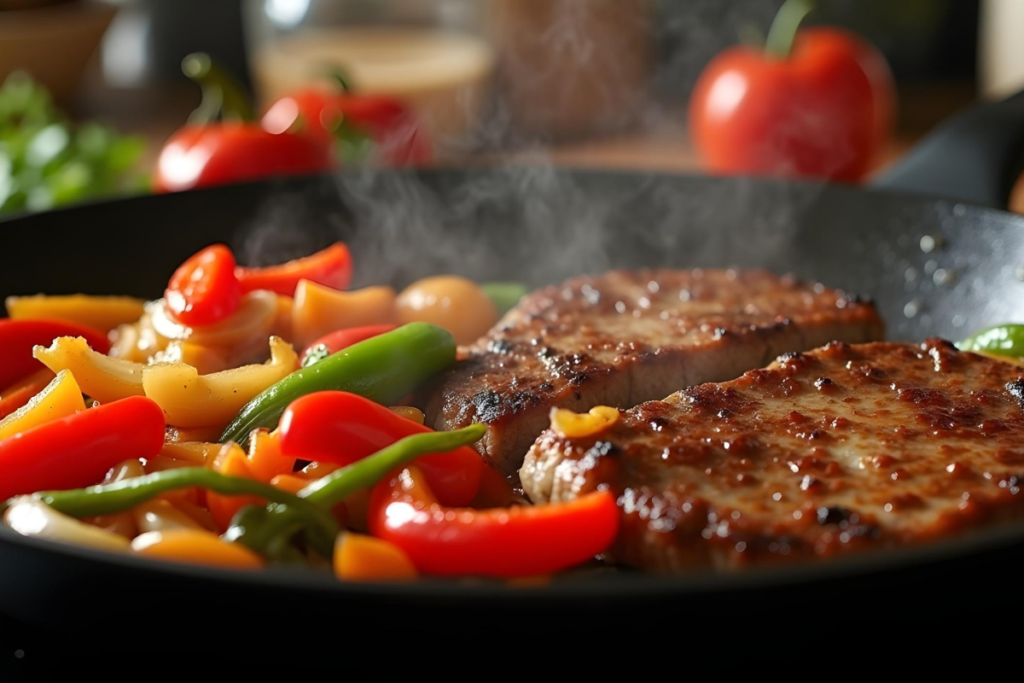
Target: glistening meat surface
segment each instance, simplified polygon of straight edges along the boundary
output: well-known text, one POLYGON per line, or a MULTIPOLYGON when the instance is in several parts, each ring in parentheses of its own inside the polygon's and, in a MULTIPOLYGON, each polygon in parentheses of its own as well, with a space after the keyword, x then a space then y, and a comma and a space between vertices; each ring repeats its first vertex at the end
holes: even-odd
POLYGON ((700 385, 626 411, 609 431, 584 439, 567 439, 547 430, 532 448, 521 473, 524 489, 535 502, 569 500, 598 487, 609 487, 617 496, 624 523, 612 555, 616 561, 650 570, 675 571, 704 566, 731 568, 762 562, 811 558, 928 541, 1024 515, 1024 368, 955 349, 947 341, 931 340, 921 345, 881 343, 852 346, 838 342, 808 353, 786 355, 770 366, 726 383, 700 385))
POLYGON ((627 408, 644 401, 662 398, 681 387, 736 378, 745 371, 762 366, 783 352, 811 349, 834 340, 861 342, 881 339, 884 326, 874 307, 856 296, 760 270, 645 270, 610 272, 600 276, 583 276, 532 293, 505 317, 493 331, 465 351, 464 358, 432 387, 425 405, 429 424, 440 430, 456 429, 478 421, 489 425, 488 433, 477 447, 492 464, 508 475, 517 472, 529 447, 547 425, 549 410, 556 406, 582 411, 599 404, 627 408))

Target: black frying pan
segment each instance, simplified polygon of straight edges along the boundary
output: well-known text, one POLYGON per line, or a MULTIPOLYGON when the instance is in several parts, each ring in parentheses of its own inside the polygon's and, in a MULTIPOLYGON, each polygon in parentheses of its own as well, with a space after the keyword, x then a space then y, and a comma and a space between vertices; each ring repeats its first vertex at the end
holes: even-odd
MULTIPOLYGON (((355 252, 358 284, 390 282, 398 286, 432 273, 458 273, 483 281, 510 279, 542 284, 580 273, 635 266, 760 266, 869 295, 878 302, 892 338, 916 340, 935 335, 956 339, 981 326, 1024 317, 1024 218, 1001 211, 1024 156, 1024 102, 1019 98, 977 109, 947 125, 870 190, 777 181, 517 167, 398 172, 352 172, 105 203, 13 219, 4 223, 0 294, 77 291, 158 296, 174 266, 208 242, 227 241, 249 262, 282 261, 340 238, 355 252)), ((26 539, 0 528, 0 611, 41 638, 52 632, 86 640, 89 633, 187 630, 214 630, 194 637, 142 638, 132 646, 223 652, 230 642, 264 656, 280 651, 240 635, 263 625, 320 622, 320 627, 278 627, 338 645, 318 652, 329 657, 364 652, 390 633, 396 654, 459 635, 448 666, 466 651, 509 642, 512 633, 528 634, 528 641, 499 656, 510 662, 531 647, 550 653, 576 635, 601 653, 601 642, 665 638, 686 653, 736 647, 720 635, 757 624, 757 637, 741 641, 747 654, 777 637, 831 637, 840 620, 985 617, 1018 591, 1024 551, 1024 527, 1017 526, 920 549, 886 553, 840 562, 729 576, 700 575, 659 578, 628 573, 584 575, 546 587, 508 588, 501 585, 429 582, 400 587, 345 585, 326 577, 280 570, 244 575, 152 562, 26 539)))

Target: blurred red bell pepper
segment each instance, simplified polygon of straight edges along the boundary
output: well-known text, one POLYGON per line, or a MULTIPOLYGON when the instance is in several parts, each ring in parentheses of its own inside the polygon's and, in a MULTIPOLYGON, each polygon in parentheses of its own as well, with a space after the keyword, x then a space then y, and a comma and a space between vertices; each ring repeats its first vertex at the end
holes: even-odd
POLYGON ((308 345, 301 355, 301 363, 304 368, 307 364, 307 360, 315 354, 325 357, 343 350, 355 344, 394 330, 398 327, 392 324, 381 324, 338 330, 328 334, 308 345))
POLYGON ((718 55, 703 72, 691 96, 689 120, 690 137, 709 171, 724 174, 762 174, 789 177, 810 177, 851 182, 861 180, 871 169, 892 132, 895 116, 895 86, 889 67, 880 52, 861 38, 837 28, 823 27, 796 31, 813 6, 812 0, 787 0, 773 25, 764 50, 747 47, 732 48, 718 55))
POLYGON ((299 281, 303 279, 338 290, 347 289, 351 281, 352 273, 352 263, 351 254, 345 244, 338 242, 312 255, 279 265, 259 268, 237 267, 235 272, 244 293, 259 290, 269 290, 282 295, 293 296, 299 281))
POLYGON ((20 320, 1 319, 0 324, 0 383, 0 392, 12 384, 43 368, 42 364, 33 357, 32 350, 35 345, 49 346, 55 338, 64 336, 84 337, 91 347, 98 352, 105 354, 110 350, 110 343, 105 333, 87 326, 68 322, 49 320, 20 320))
POLYGON ((179 322, 185 325, 205 325, 215 323, 235 313, 239 308, 241 288, 235 272, 236 265, 235 258, 230 248, 224 245, 212 245, 202 250, 185 261, 172 276, 165 294, 166 309, 179 322))
POLYGON ((227 74, 215 66, 207 55, 193 53, 182 62, 185 73, 203 87, 203 102, 190 119, 189 123, 168 140, 160 154, 154 179, 154 189, 158 192, 171 192, 258 179, 278 175, 313 173, 329 169, 333 166, 332 148, 309 137, 282 130, 276 134, 267 131, 255 121, 251 108, 239 85, 227 74))
POLYGON ((0 441, 0 500, 44 490, 62 490, 84 487, 98 483, 110 468, 128 459, 154 457, 163 449, 165 425, 162 411, 153 400, 143 397, 132 397, 93 408, 42 425, 0 441))
MULTIPOLYGON (((373 454, 403 438, 433 431, 393 412, 387 408, 355 394, 337 391, 327 391, 310 394, 296 400, 287 408, 280 421, 279 438, 281 453, 290 458, 347 465, 373 454)), ((435 454, 418 458, 415 462, 422 470, 440 499, 447 505, 464 506, 472 502, 479 489, 485 466, 479 454, 470 447, 462 447, 447 453, 435 454)))
POLYGON ((481 511, 470 509, 451 509, 438 504, 424 475, 414 465, 376 485, 371 498, 369 521, 370 533, 401 548, 420 572, 438 576, 466 575, 511 578, 554 573, 585 562, 608 549, 618 533, 619 511, 613 494, 607 491, 591 493, 569 503, 538 506, 522 506, 481 511))
POLYGON ((273 133, 296 129, 322 144, 347 143, 357 146, 360 134, 372 140, 375 159, 387 166, 416 166, 430 163, 433 156, 431 143, 415 112, 394 97, 354 93, 344 76, 336 70, 332 72, 336 86, 336 92, 320 89, 306 89, 280 99, 269 108, 263 118, 263 127, 273 133))

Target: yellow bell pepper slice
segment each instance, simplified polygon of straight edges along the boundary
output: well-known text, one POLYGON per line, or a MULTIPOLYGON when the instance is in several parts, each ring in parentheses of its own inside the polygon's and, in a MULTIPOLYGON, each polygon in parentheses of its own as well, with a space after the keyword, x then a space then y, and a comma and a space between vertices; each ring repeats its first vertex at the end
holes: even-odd
POLYGON ((579 414, 566 409, 552 408, 550 413, 551 429, 564 438, 585 438, 597 435, 609 429, 619 421, 620 411, 616 408, 604 406, 599 406, 591 409, 588 413, 579 414))
POLYGON ((7 438, 41 425, 76 413, 86 409, 82 393, 73 375, 66 370, 62 370, 45 388, 24 406, 0 421, 0 440, 7 438))
POLYGON ((396 294, 391 287, 373 287, 352 291, 338 291, 303 279, 297 286, 292 313, 292 331, 296 345, 302 347, 331 332, 342 329, 378 324, 397 323, 396 294))
POLYGON ((138 363, 110 358, 90 348, 86 340, 80 337, 61 337, 54 340, 50 347, 36 346, 33 351, 34 357, 55 372, 67 369, 72 373, 85 394, 103 403, 114 401, 133 396, 141 396, 145 394, 142 384, 142 371, 148 366, 138 363))
POLYGON ((52 296, 42 295, 18 297, 14 296, 6 298, 6 306, 9 317, 13 319, 46 319, 59 320, 87 325, 106 332, 121 325, 138 321, 143 315, 145 302, 140 299, 116 296, 94 296, 78 294, 67 296, 52 296))
POLYGON ((146 367, 141 375, 145 395, 154 400, 164 411, 168 424, 186 428, 226 425, 246 403, 264 390, 298 369, 298 357, 291 345, 277 337, 270 337, 271 360, 264 364, 247 366, 209 375, 200 375, 195 368, 184 364, 158 365, 146 367))

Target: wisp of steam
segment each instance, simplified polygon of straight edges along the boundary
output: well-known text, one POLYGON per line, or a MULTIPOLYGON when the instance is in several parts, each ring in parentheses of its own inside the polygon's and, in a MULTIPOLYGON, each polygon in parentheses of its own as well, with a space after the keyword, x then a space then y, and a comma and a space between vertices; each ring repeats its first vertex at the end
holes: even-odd
MULTIPOLYGON (((281 261, 316 249, 331 239, 345 239, 356 256, 356 286, 385 283, 401 286, 428 274, 457 273, 480 281, 515 280, 537 287, 583 273, 599 273, 614 267, 763 267, 876 297, 894 336, 917 339, 934 333, 956 338, 965 329, 989 323, 993 314, 1016 307, 1009 299, 990 296, 977 307, 971 304, 979 284, 1004 279, 1004 275, 983 272, 989 240, 923 254, 918 245, 923 239, 950 246, 956 235, 931 202, 908 208, 883 225, 855 223, 864 197, 855 191, 829 190, 827 210, 819 210, 824 189, 812 183, 684 178, 640 170, 575 172, 554 166, 548 142, 516 132, 514 117, 499 97, 485 124, 471 140, 484 160, 428 172, 348 169, 311 190, 273 192, 237 240, 241 261, 256 264, 281 261), (932 309, 949 310, 950 296, 961 302, 954 317, 934 319, 932 309), (831 237, 844 222, 844 243, 831 237), (342 209, 324 213, 325 202, 342 209), (864 234, 850 245, 849 234, 864 234)), ((707 61, 725 45, 734 43, 733 27, 749 22, 766 27, 778 3, 693 0, 683 10, 665 15, 658 38, 663 54, 649 84, 652 96, 627 103, 640 107, 635 119, 640 132, 677 134, 684 124, 685 93, 707 61), (684 83, 674 94, 667 85, 684 83)), ((579 28, 586 21, 587 0, 558 0, 567 9, 554 13, 555 23, 537 39, 552 41, 577 58, 613 60, 579 28)), ((528 77, 558 78, 555 68, 528 77)), ((946 206, 945 214, 965 210, 959 206, 946 206)), ((615 104, 618 93, 608 92, 605 100, 615 104)), ((517 68, 514 58, 501 68, 517 68)), ((544 104, 559 107, 558 97, 544 104)))

